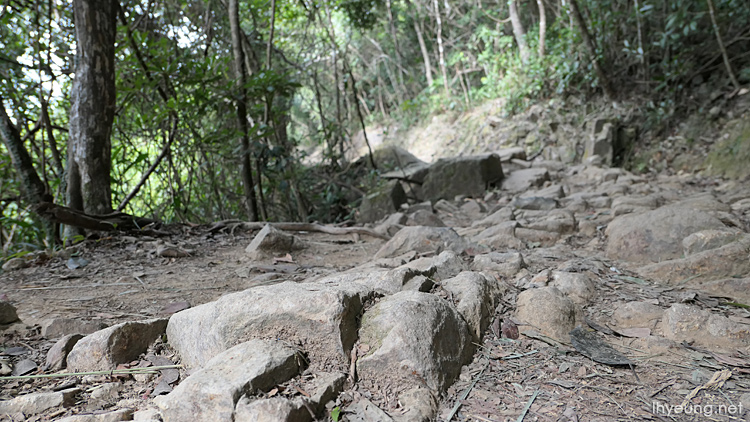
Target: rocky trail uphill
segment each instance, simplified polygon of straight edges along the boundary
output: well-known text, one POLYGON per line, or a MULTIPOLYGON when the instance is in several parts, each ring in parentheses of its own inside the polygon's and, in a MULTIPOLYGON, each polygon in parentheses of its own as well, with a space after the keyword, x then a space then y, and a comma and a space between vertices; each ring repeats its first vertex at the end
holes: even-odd
POLYGON ((743 420, 750 405, 750 225, 750 188, 740 184, 691 175, 637 176, 622 169, 605 167, 596 157, 578 166, 557 161, 527 160, 518 150, 441 160, 431 166, 416 161, 362 201, 360 221, 370 221, 368 230, 342 234, 283 230, 270 225, 252 233, 240 223, 211 228, 182 228, 169 239, 117 237, 88 241, 53 256, 37 254, 8 265, 3 274, 3 370, 6 376, 0 385, 0 417, 10 420, 102 421, 106 420, 301 421, 322 420, 375 421, 484 420, 743 420), (56 378, 30 378, 35 374, 61 374, 56 378))

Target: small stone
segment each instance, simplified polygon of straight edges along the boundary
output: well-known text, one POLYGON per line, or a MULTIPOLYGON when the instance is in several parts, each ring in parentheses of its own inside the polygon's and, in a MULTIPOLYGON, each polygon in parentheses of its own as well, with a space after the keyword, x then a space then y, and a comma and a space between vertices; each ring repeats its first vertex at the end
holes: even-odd
POLYGON ((14 271, 19 269, 26 268, 29 264, 22 258, 11 258, 2 265, 2 270, 8 272, 14 271))
POLYGON ((266 259, 276 255, 284 254, 304 248, 303 242, 294 236, 277 229, 268 223, 254 238, 245 251, 253 259, 266 259))
POLYGON ((27 359, 23 359, 16 363, 15 367, 13 369, 12 376, 21 376, 26 375, 36 370, 38 366, 33 360, 27 359))
POLYGON ((75 415, 60 419, 58 422, 115 422, 132 420, 133 410, 131 409, 120 409, 113 412, 75 415))
POLYGON ((16 308, 7 301, 0 301, 0 324, 9 324, 18 321, 19 319, 17 315, 16 308))
POLYGON ((99 386, 91 393, 91 398, 97 400, 108 402, 112 402, 118 397, 119 393, 123 389, 123 385, 120 383, 113 382, 111 383, 106 383, 99 386))
POLYGON ((146 422, 157 421, 161 421, 161 416, 158 410, 149 408, 147 409, 139 410, 133 413, 133 421, 146 422))
POLYGON ((538 168, 533 168, 518 170, 511 173, 502 183, 502 189, 512 192, 524 192, 534 187, 539 187, 543 185, 545 181, 549 181, 550 177, 548 170, 545 168, 538 168))
POLYGON ((528 324, 545 334, 560 341, 569 342, 569 333, 575 326, 575 304, 555 287, 545 287, 543 288, 525 290, 518 295, 516 312, 518 320, 528 324))
POLYGON ((446 227, 445 223, 437 216, 431 211, 425 210, 418 210, 408 216, 408 220, 406 221, 406 225, 411 226, 419 226, 442 227, 446 227))
POLYGON ((33 393, 19 396, 9 400, 0 401, 0 414, 7 414, 22 413, 26 415, 34 415, 39 414, 51 409, 62 407, 66 408, 75 405, 76 397, 81 391, 77 388, 72 388, 63 391, 53 392, 33 393))
POLYGON ((512 201, 510 205, 515 208, 521 209, 534 210, 552 210, 559 207, 559 204, 557 200, 553 198, 539 197, 517 197, 512 201))
POLYGON ((596 294, 596 285, 586 274, 580 273, 557 271, 552 272, 552 281, 551 285, 557 288, 578 305, 584 305, 593 299, 596 294))
POLYGON ((66 367, 66 360, 68 355, 78 341, 85 336, 81 334, 69 334, 57 341, 50 349, 47 354, 45 367, 49 370, 54 371, 58 371, 66 367))
POLYGON ((498 253, 500 252, 493 252, 486 254, 476 255, 470 268, 475 271, 494 271, 505 277, 512 277, 526 266, 523 257, 520 253, 516 252, 498 253))
POLYGON ((112 369, 122 363, 127 363, 135 359, 142 353, 159 337, 164 334, 168 319, 152 319, 148 320, 122 323, 88 335, 76 343, 68 356, 67 361, 68 368, 74 372, 83 371, 96 371, 112 369))
POLYGON ((88 321, 70 318, 55 318, 53 319, 47 320, 42 323, 42 334, 45 338, 52 339, 59 338, 71 334, 80 334, 87 335, 103 329, 108 325, 101 321, 88 321))

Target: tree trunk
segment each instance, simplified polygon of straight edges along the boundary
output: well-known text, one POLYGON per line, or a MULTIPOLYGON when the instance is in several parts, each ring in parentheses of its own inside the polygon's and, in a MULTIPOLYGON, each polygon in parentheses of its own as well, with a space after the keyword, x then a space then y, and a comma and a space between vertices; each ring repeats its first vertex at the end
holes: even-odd
POLYGON ((397 69, 396 68, 398 82, 402 91, 406 91, 403 79, 402 70, 403 69, 401 57, 401 53, 398 38, 397 31, 395 26, 394 21, 392 10, 392 0, 386 0, 387 18, 388 18, 390 33, 394 44, 394 48, 395 52, 394 57, 397 69))
POLYGON ((739 91, 740 85, 736 77, 732 68, 724 45, 717 22, 715 16, 715 11, 714 6, 712 0, 706 0, 708 5, 712 24, 715 34, 722 56, 728 75, 735 89, 735 90, 739 91))
POLYGON ((439 59, 439 65, 441 70, 446 97, 450 97, 450 92, 448 80, 445 60, 444 53, 444 49, 442 37, 442 22, 440 14, 439 5, 438 0, 433 0, 433 5, 435 10, 436 24, 436 35, 438 47, 439 59))
MULTIPOLYGON (((25 196, 26 201, 32 204, 38 204, 44 202, 52 202, 52 196, 34 168, 32 159, 24 145, 17 128, 13 125, 6 113, 2 97, 0 97, 0 135, 11 158, 15 170, 19 177, 25 196)), ((42 224, 45 231, 48 244, 51 245, 55 243, 57 237, 54 225, 43 219, 42 224)))
POLYGON ((423 35, 422 23, 420 19, 419 20, 419 16, 415 11, 413 18, 413 23, 415 32, 417 36, 418 41, 423 59, 426 79, 428 88, 433 85, 432 67, 430 59, 429 52, 426 46, 423 35))
POLYGON ((546 29, 546 13, 544 4, 543 0, 537 0, 537 5, 538 5, 540 21, 539 26, 539 39, 538 54, 540 58, 544 57, 545 53, 546 29))
POLYGON ((259 218, 258 211, 258 207, 255 194, 250 156, 250 148, 248 131, 247 112, 246 104, 247 98, 245 87, 246 79, 246 74, 244 52, 242 48, 242 43, 241 30, 239 22, 239 13, 238 0, 229 0, 229 4, 228 8, 234 58, 234 63, 237 80, 236 85, 238 97, 236 108, 237 110, 237 122, 241 138, 241 175, 245 200, 245 204, 249 219, 256 222, 259 218))
POLYGON ((569 0, 572 17, 578 27, 585 46, 587 49, 592 59, 593 65, 601 86, 606 96, 611 100, 615 100, 616 96, 608 77, 604 71, 597 54, 595 45, 589 34, 586 24, 582 16, 576 0, 569 0))
POLYGON ((111 165, 111 135, 116 103, 115 78, 115 60, 116 12, 118 5, 116 1, 74 0, 73 4, 77 49, 77 61, 71 95, 70 123, 67 170, 67 202, 70 207, 91 214, 104 214, 112 212, 110 179, 111 165))
POLYGON ((528 63, 529 59, 529 51, 528 46, 525 40, 525 32, 518 12, 516 0, 509 0, 508 2, 510 15, 514 36, 518 45, 521 59, 524 64, 528 63))
POLYGON ((19 133, 6 113, 2 97, 0 97, 0 134, 7 150, 10 156, 15 170, 19 177, 26 199, 30 203, 48 202, 52 199, 46 191, 46 187, 33 166, 33 161, 24 145, 19 133))
POLYGON ((648 83, 650 79, 649 72, 649 67, 646 61, 646 53, 644 48, 643 37, 643 27, 641 14, 639 0, 634 0, 634 5, 637 27, 638 45, 641 65, 642 67, 642 77, 646 84, 647 89, 650 90, 648 83))

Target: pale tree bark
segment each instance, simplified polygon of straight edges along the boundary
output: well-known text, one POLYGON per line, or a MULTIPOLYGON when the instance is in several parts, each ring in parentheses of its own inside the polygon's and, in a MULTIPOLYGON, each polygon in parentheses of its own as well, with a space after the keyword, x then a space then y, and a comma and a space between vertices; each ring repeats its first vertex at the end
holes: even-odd
POLYGON ((394 45, 395 52, 394 56, 396 64, 397 69, 397 76, 398 82, 402 91, 406 91, 404 84, 402 72, 403 66, 402 67, 401 53, 398 38, 397 32, 394 21, 392 10, 392 0, 386 0, 387 16, 389 22, 389 26, 390 32, 394 45))
POLYGON ((422 27, 423 22, 418 12, 413 6, 410 1, 406 1, 408 9, 414 10, 412 17, 414 29, 417 37, 424 64, 425 75, 428 87, 432 86, 434 82, 432 72, 433 72, 428 49, 427 49, 423 34, 424 31, 422 27))
POLYGON ((724 45, 717 22, 715 16, 715 11, 714 6, 712 0, 706 0, 708 5, 712 24, 716 37, 722 56, 726 69, 731 81, 736 90, 740 90, 740 84, 736 77, 732 68, 724 45))
POLYGON ((70 123, 67 170, 67 200, 69 207, 95 215, 107 214, 112 211, 110 178, 111 166, 111 135, 116 103, 115 78, 115 47, 117 2, 113 0, 74 0, 73 4, 77 49, 77 61, 71 95, 70 123))
POLYGON ((576 0, 569 0, 571 14, 574 21, 578 28, 585 46, 591 56, 592 62, 600 84, 606 96, 611 100, 616 100, 616 94, 604 69, 597 54, 595 45, 589 34, 586 24, 582 16, 576 0))
POLYGON ((447 97, 450 97, 450 92, 447 74, 442 35, 442 20, 441 18, 438 0, 433 0, 433 4, 436 21, 436 35, 438 47, 439 59, 439 65, 441 70, 445 92, 447 97))
POLYGON ((528 63, 529 59, 529 50, 525 38, 525 32, 518 12, 516 0, 509 0, 508 2, 510 17, 512 25, 514 36, 518 45, 520 55, 521 59, 524 64, 528 63))
POLYGON ((421 27, 421 21, 419 24, 414 20, 414 26, 420 48, 422 54, 424 65, 424 69, 426 80, 428 87, 433 85, 434 82, 432 72, 433 74, 432 67, 430 58, 423 35, 423 31, 421 27))
POLYGON ((246 209, 250 220, 256 222, 259 218, 258 207, 255 194, 250 156, 250 150, 247 115, 247 96, 245 88, 246 80, 245 58, 242 46, 242 40, 239 16, 238 0, 229 0, 228 8, 236 77, 237 101, 236 107, 237 111, 237 123, 241 138, 241 175, 246 209))
POLYGON ((544 57, 545 53, 546 29, 546 13, 544 4, 543 0, 537 0, 537 5, 538 5, 540 21, 539 26, 539 39, 538 54, 540 58, 544 57))

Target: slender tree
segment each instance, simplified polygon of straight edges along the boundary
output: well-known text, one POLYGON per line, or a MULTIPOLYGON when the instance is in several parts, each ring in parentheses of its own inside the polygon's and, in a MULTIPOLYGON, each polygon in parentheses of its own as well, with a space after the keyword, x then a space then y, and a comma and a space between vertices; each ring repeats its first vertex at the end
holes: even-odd
POLYGON ((729 60, 721 35, 716 19, 714 6, 712 0, 706 0, 708 5, 711 20, 713 29, 721 52, 724 64, 729 77, 732 83, 736 90, 740 90, 740 85, 735 75, 729 60))
POLYGON ((573 19, 577 26, 581 35, 584 45, 589 53, 590 56, 601 87, 606 96, 611 100, 615 100, 616 94, 606 73, 605 72, 598 56, 594 42, 590 35, 586 24, 580 11, 577 0, 568 0, 570 4, 570 9, 573 19))
POLYGON ((245 206, 250 220, 256 222, 259 218, 258 207, 255 195, 250 154, 249 131, 247 117, 247 104, 245 59, 242 44, 241 28, 239 21, 239 13, 238 0, 229 0, 228 8, 236 77, 236 108, 237 124, 241 139, 241 150, 240 154, 241 164, 241 177, 245 198, 245 206))
POLYGON ((441 70, 446 97, 450 97, 450 91, 446 67, 444 48, 443 42, 442 29, 442 18, 441 18, 438 0, 433 0, 433 4, 436 21, 436 35, 438 47, 439 59, 439 65, 441 70))
POLYGON ((540 58, 545 56, 545 52, 546 30, 547 23, 546 22, 546 13, 544 4, 543 0, 537 0, 537 3, 539 11, 539 39, 538 54, 540 58))
POLYGON ((519 16, 516 0, 509 0, 508 3, 511 22, 512 23, 513 33, 519 48, 519 52, 523 63, 528 63, 529 59, 529 50, 525 38, 525 31, 519 16))

